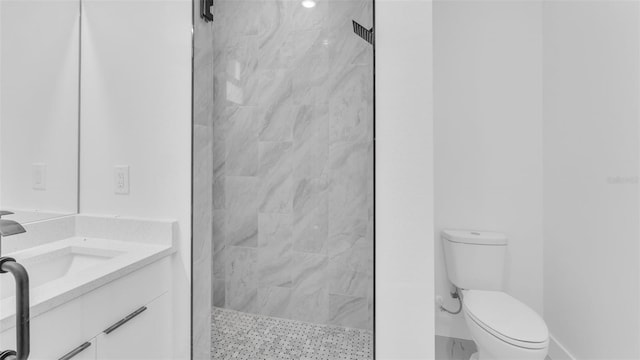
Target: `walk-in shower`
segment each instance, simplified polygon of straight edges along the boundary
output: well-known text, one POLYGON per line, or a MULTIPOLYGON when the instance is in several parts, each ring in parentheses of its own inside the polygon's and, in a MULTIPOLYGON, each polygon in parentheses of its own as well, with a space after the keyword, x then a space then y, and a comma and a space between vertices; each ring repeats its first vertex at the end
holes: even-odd
POLYGON ((209 350, 214 359, 241 358, 262 358, 373 359, 373 302, 374 181, 373 0, 357 0, 304 2, 284 0, 250 1, 215 1, 211 22, 204 20, 200 2, 194 7, 194 292, 194 356, 207 358, 209 350))

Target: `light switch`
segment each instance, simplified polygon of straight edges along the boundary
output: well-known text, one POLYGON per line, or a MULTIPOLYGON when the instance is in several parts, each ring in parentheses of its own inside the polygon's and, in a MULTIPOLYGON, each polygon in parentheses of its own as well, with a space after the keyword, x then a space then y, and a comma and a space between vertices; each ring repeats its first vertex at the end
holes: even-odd
POLYGON ((115 194, 122 194, 126 195, 129 194, 129 166, 116 166, 114 172, 114 188, 115 194))
POLYGON ((32 163, 32 188, 35 190, 46 190, 46 163, 32 163))

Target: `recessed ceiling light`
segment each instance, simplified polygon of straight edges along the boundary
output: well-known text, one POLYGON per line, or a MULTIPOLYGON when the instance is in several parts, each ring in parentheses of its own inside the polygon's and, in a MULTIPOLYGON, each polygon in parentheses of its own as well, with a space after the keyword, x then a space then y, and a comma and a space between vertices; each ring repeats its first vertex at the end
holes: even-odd
POLYGON ((316 2, 313 0, 303 0, 301 3, 303 7, 308 8, 312 8, 316 6, 316 2))

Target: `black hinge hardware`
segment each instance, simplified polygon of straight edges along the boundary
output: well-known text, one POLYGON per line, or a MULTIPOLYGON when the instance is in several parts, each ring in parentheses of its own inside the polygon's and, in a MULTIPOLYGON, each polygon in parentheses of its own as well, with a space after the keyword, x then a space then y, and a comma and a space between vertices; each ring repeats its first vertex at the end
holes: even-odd
POLYGON ((213 5, 213 0, 201 0, 201 17, 206 21, 204 22, 209 22, 213 21, 213 17, 212 8, 214 4, 213 5))

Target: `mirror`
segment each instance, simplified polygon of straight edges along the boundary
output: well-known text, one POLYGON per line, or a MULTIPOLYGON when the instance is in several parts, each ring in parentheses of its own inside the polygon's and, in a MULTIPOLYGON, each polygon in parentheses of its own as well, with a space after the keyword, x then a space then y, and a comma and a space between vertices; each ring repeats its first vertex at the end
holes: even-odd
POLYGON ((0 209, 12 211, 16 214, 4 217, 26 223, 78 212, 79 65, 79 50, 80 2, 68 0, 0 0, 0 209))

